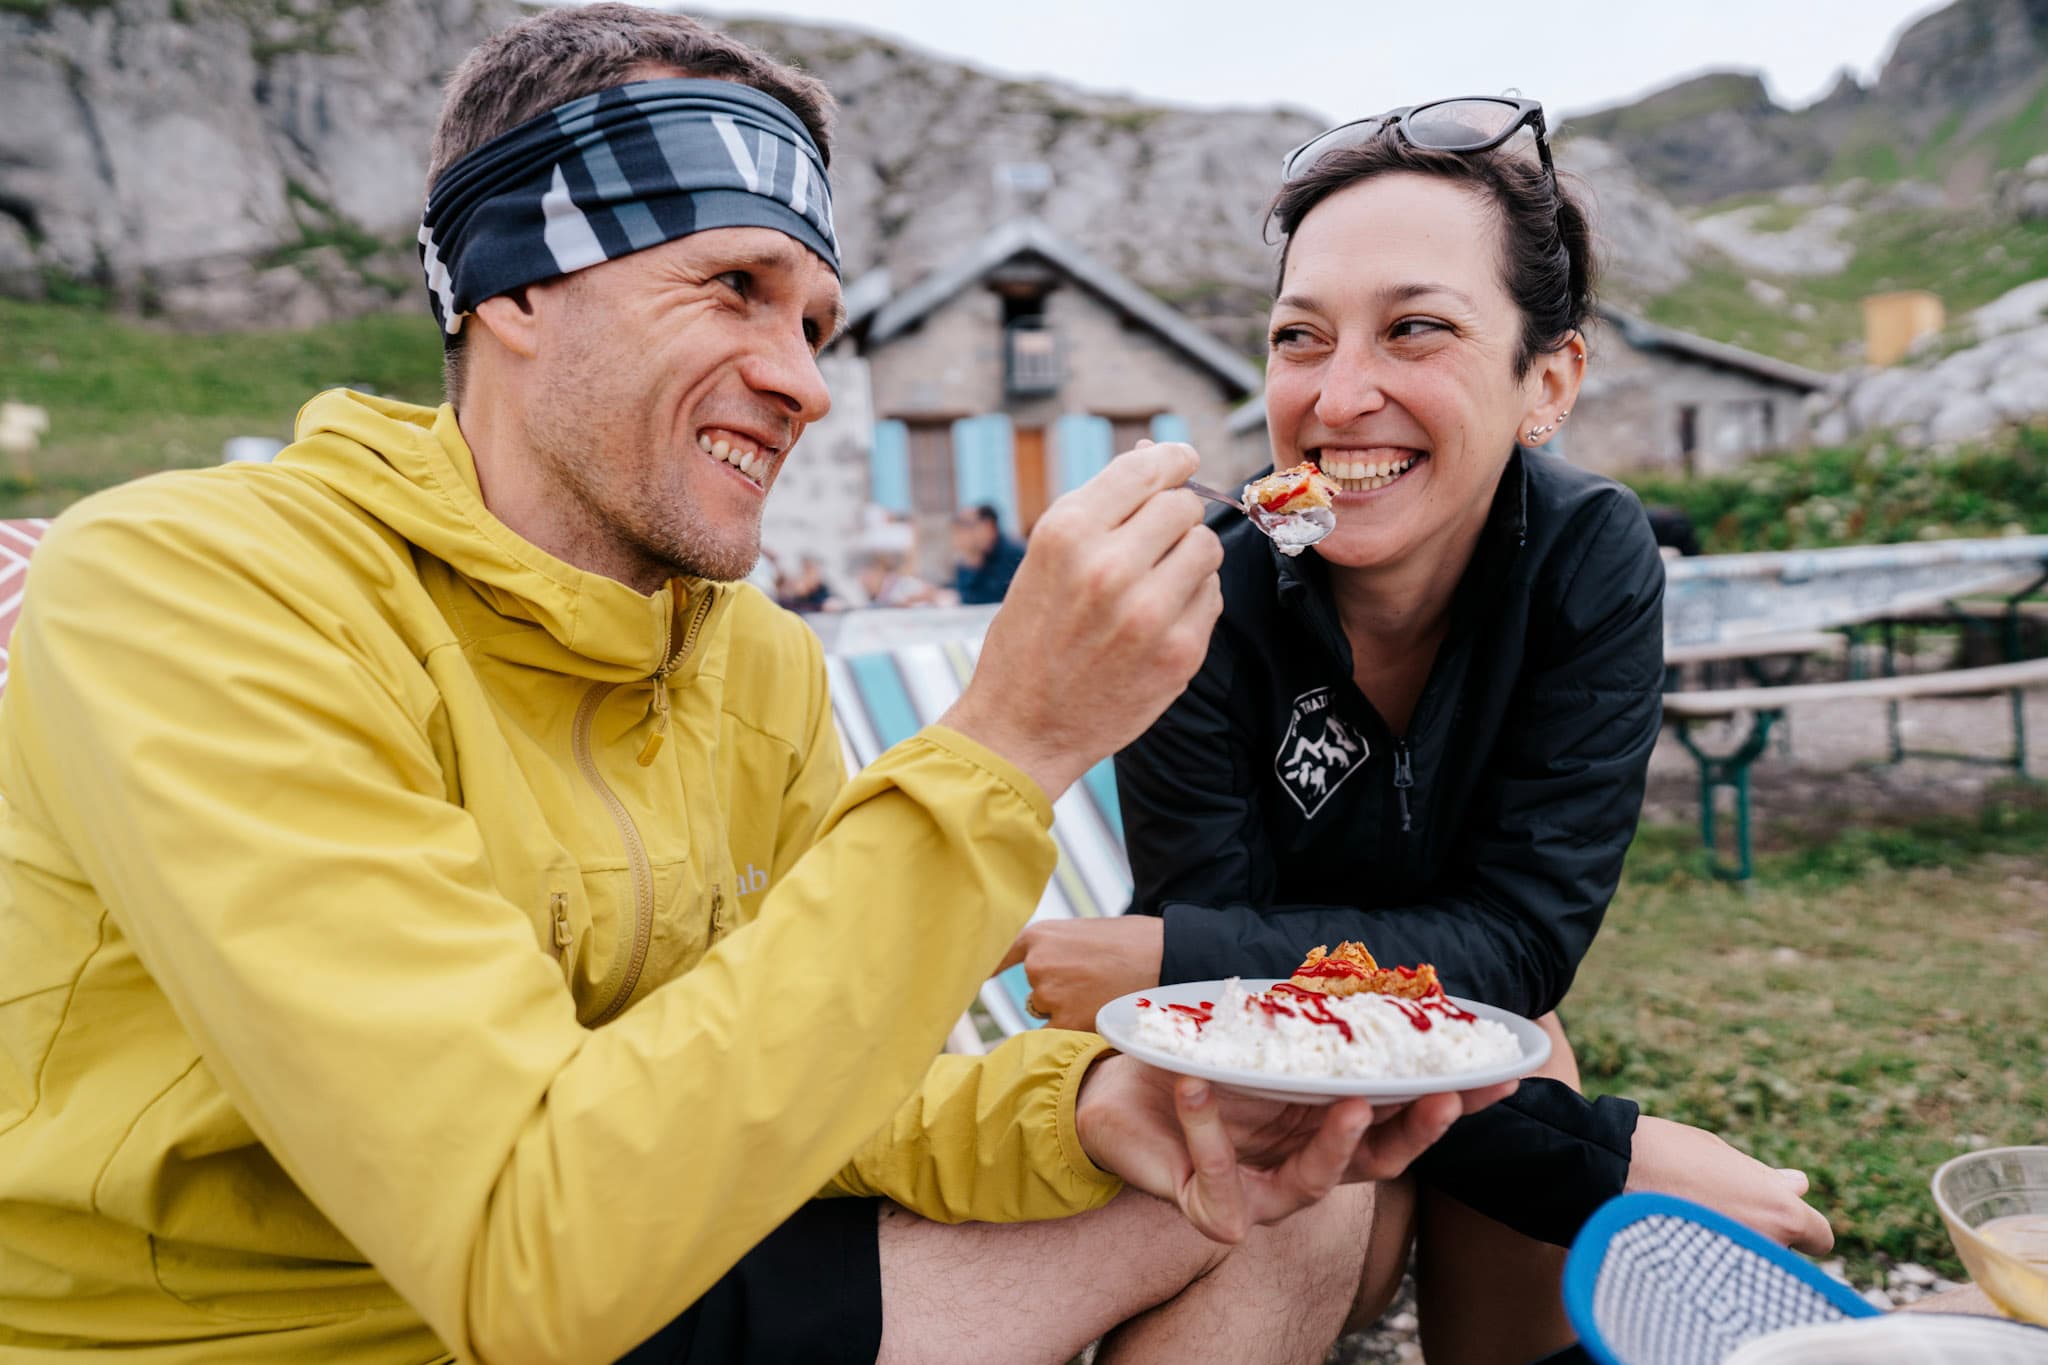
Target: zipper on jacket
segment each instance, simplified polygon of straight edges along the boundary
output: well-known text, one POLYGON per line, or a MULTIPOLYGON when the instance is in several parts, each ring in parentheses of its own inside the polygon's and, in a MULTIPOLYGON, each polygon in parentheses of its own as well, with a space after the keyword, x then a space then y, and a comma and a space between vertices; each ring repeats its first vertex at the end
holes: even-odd
POLYGON ((557 959, 565 958, 572 939, 567 907, 568 897, 566 892, 552 892, 550 898, 550 911, 552 923, 552 941, 557 959))
POLYGON ((1410 748, 1403 737, 1395 742, 1393 784, 1397 795, 1401 817, 1401 829, 1403 833, 1412 832, 1412 820, 1408 793, 1414 786, 1410 748))
MULTIPOLYGON (((610 1020, 622 1009, 636 987, 651 942, 654 914, 654 893, 651 863, 630 812, 602 777, 591 750, 591 731, 596 710, 620 684, 596 683, 586 694, 573 721, 572 746, 577 765, 614 820, 627 853, 634 891, 635 915, 631 950, 620 981, 589 1025, 594 1028, 610 1020)), ((657 691, 657 721, 665 720, 667 713, 666 679, 686 660, 708 615, 714 590, 705 588, 682 642, 652 677, 657 691)), ((642 765, 650 764, 660 745, 650 736, 649 746, 643 749, 642 765)))
POLYGON ((712 602, 712 590, 707 589, 702 592, 682 641, 676 650, 651 677, 655 690, 653 705, 654 724, 637 758, 638 765, 645 767, 652 764, 663 746, 670 723, 671 702, 668 694, 667 679, 691 653, 712 602))

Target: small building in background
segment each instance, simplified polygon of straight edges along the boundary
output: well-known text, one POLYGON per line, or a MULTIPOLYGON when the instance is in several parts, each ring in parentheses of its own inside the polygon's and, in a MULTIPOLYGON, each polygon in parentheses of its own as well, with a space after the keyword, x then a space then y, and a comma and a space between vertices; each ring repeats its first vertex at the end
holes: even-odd
POLYGON ((1229 414, 1263 383, 1251 361, 1147 291, 1072 245, 1033 216, 1005 220, 951 262, 900 288, 881 271, 854 281, 847 291, 848 325, 830 354, 864 361, 866 400, 873 417, 868 489, 871 501, 907 518, 915 530, 920 571, 935 581, 950 581, 949 520, 959 507, 994 505, 1008 534, 1025 537, 1050 502, 1143 438, 1192 441, 1206 451, 1227 450, 1229 414))
MULTIPOLYGON (((1588 331, 1589 363, 1587 377, 1569 420, 1543 448, 1603 474, 1659 469, 1688 476, 1721 472, 1765 452, 1804 448, 1810 442, 1806 399, 1827 384, 1826 375, 1774 358, 1651 323, 1619 309, 1602 306, 1588 331)), ((1261 394, 1248 399, 1229 418, 1231 464, 1248 473, 1264 467, 1271 459, 1261 394)))
POLYGON ((1945 309, 1939 297, 1924 290, 1908 290, 1871 295, 1862 300, 1865 338, 1865 361, 1875 367, 1889 366, 1904 358, 1919 338, 1940 332, 1946 324, 1945 309))
POLYGON ((1656 324, 1618 309, 1602 306, 1589 336, 1590 358, 1587 378, 1570 420, 1546 448, 1603 474, 1657 469, 1690 477, 1725 472, 1760 454, 1805 448, 1810 440, 1807 400, 1829 382, 1824 374, 1782 360, 1656 324))

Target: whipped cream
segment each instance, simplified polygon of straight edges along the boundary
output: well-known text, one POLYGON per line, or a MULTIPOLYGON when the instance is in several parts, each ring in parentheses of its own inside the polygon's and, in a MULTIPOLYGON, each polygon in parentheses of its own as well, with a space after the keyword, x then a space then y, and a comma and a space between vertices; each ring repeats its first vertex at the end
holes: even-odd
POLYGON ((1452 1075, 1512 1063, 1522 1055, 1518 1039, 1504 1024, 1472 1015, 1440 995, 1418 1001, 1368 992, 1341 998, 1283 985, 1257 995, 1246 991, 1238 978, 1231 978, 1209 1009, 1140 1002, 1134 1027, 1139 1042, 1174 1056, 1213 1067, 1291 1075, 1359 1079, 1395 1079, 1452 1075))

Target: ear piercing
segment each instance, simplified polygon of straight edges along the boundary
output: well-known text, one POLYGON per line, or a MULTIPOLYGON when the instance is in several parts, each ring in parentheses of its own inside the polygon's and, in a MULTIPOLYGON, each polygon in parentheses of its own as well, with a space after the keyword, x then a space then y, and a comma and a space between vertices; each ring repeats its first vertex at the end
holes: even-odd
POLYGON ((1559 413, 1554 421, 1531 428, 1524 436, 1524 443, 1531 446, 1538 445, 1568 419, 1571 411, 1567 410, 1559 413))

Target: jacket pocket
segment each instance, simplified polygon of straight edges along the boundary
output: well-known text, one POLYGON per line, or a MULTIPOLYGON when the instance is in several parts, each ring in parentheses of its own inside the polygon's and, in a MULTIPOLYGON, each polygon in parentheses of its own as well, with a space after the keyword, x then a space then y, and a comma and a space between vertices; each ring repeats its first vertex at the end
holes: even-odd
POLYGON ((204 1061, 193 1060, 178 1078, 143 1110, 101 1173, 94 1187, 94 1211, 147 1233, 152 1275, 164 1294, 214 1319, 305 1324, 397 1305, 396 1293, 285 1172, 226 1096, 204 1061))

